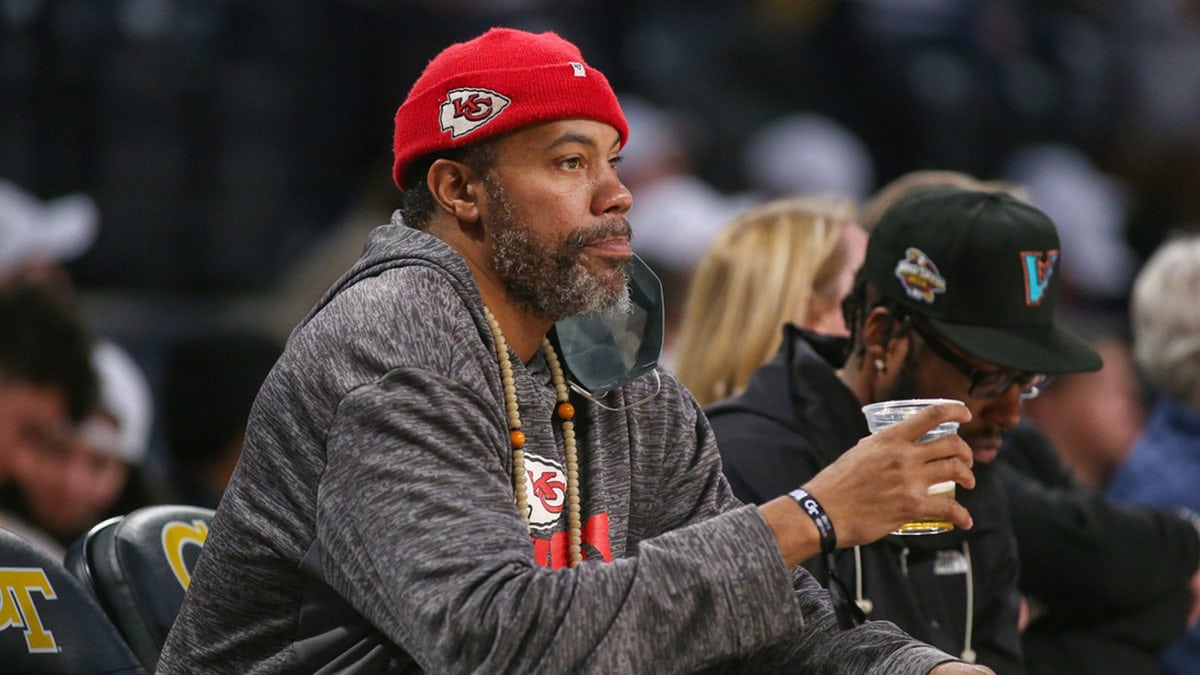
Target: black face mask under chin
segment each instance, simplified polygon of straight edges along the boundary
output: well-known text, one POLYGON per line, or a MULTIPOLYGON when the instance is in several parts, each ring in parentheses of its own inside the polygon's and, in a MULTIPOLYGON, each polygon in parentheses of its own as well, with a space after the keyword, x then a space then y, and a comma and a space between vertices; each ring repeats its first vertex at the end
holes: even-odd
POLYGON ((656 368, 663 344, 664 330, 664 302, 661 281, 640 257, 635 254, 625 268, 632 309, 626 313, 616 309, 577 315, 558 321, 555 326, 562 358, 570 375, 570 385, 573 390, 605 408, 614 409, 601 401, 608 393, 650 371, 656 376, 655 392, 639 401, 615 408, 634 408, 652 399, 658 393, 660 385, 656 368))

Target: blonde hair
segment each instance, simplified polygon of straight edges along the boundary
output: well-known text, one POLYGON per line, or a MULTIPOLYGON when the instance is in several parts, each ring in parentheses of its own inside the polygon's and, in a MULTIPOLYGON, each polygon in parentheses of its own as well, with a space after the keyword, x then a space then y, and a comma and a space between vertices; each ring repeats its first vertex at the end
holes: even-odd
POLYGON ((779 347, 784 323, 804 324, 811 296, 832 291, 847 254, 839 244, 843 227, 855 217, 855 206, 851 200, 832 197, 796 197, 773 200, 739 215, 717 235, 698 264, 691 280, 680 329, 676 365, 677 375, 703 406, 742 392, 752 373, 769 359, 779 347))

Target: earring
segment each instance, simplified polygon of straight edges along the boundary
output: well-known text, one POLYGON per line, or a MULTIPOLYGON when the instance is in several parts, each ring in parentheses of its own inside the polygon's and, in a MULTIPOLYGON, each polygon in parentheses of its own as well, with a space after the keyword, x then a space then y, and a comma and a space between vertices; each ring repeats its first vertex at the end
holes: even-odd
POLYGON ((883 359, 879 358, 876 358, 873 363, 873 366, 876 371, 882 374, 887 374, 887 367, 883 359))

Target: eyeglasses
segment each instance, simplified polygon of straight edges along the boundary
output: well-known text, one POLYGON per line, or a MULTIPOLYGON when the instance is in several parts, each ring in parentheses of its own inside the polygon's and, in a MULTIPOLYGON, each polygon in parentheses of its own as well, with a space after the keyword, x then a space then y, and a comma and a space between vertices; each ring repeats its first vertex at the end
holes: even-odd
POLYGON ((1014 384, 1018 385, 1021 399, 1026 400, 1037 397, 1040 392, 1040 387, 1047 382, 1046 374, 1007 371, 1003 370, 981 370, 973 366, 935 337, 931 330, 914 323, 913 328, 924 340, 930 349, 941 358, 967 376, 971 383, 968 394, 974 398, 985 399, 1002 396, 1014 384))

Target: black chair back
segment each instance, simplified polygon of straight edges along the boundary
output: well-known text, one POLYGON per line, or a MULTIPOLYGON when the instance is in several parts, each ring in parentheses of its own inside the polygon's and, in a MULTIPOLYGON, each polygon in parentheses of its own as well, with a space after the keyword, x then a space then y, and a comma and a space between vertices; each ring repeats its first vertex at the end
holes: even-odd
POLYGON ((167 634, 179 611, 195 564, 205 541, 214 510, 182 505, 162 505, 138 509, 123 517, 111 519, 96 526, 67 552, 66 566, 90 586, 97 599, 146 669, 154 671, 167 634))
POLYGON ((124 674, 146 673, 144 669, 87 588, 54 557, 13 532, 0 528, 0 671, 33 675, 124 674))

